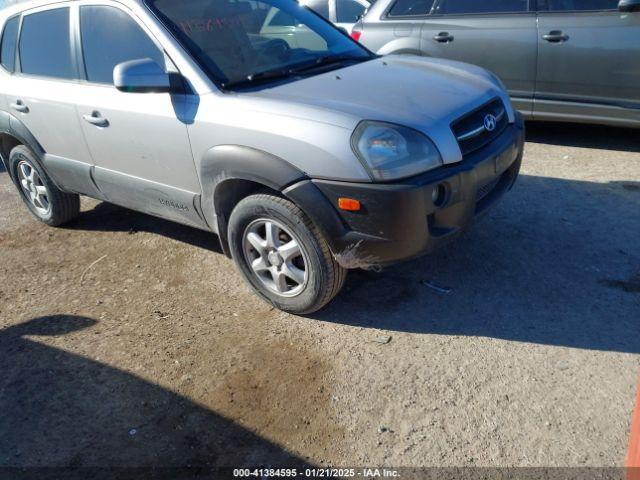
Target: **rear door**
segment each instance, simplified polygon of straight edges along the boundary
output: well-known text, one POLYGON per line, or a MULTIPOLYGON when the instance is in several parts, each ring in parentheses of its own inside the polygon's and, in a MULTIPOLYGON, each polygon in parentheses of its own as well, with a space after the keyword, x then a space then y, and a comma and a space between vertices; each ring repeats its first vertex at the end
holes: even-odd
POLYGON ((456 60, 481 66, 495 73, 505 84, 514 102, 515 107, 527 114, 531 113, 535 86, 537 47, 536 13, 529 8, 529 0, 438 0, 431 15, 426 18, 421 33, 421 49, 425 55, 456 60))
POLYGON ((47 171, 62 187, 99 197, 90 179, 91 158, 76 114, 75 101, 78 84, 78 70, 71 38, 71 8, 56 6, 31 10, 24 13, 19 24, 14 25, 18 27, 18 54, 10 66, 12 73, 3 77, 2 89, 5 93, 10 113, 24 125, 42 147, 45 153, 44 164, 47 171))
POLYGON ((539 44, 538 77, 534 115, 540 118, 549 118, 573 116, 598 122, 640 122, 640 12, 626 13, 618 11, 618 0, 547 0, 541 2, 539 16, 539 44))

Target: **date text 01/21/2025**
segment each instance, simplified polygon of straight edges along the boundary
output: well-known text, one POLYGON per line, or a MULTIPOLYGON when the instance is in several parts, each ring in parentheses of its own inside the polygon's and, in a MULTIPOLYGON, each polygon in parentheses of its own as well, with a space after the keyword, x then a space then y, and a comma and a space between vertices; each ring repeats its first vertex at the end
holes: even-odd
POLYGON ((261 468, 257 469, 234 469, 233 474, 234 478, 252 477, 261 478, 309 478, 313 479, 322 478, 398 478, 400 473, 396 470, 383 468, 364 468, 360 469, 348 468, 309 468, 305 469, 285 468, 261 468))

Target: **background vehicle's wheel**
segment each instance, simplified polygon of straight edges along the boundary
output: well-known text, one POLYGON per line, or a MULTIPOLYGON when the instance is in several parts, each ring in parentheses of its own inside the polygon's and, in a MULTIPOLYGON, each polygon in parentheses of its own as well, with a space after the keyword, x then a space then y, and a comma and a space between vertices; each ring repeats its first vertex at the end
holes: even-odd
POLYGON ((80 209, 79 195, 65 193, 58 189, 45 172, 41 169, 32 152, 26 146, 17 146, 10 152, 9 161, 9 166, 23 200, 34 216, 44 223, 51 226, 60 226, 78 217, 80 209))
POLYGON ((344 283, 347 271, 335 261, 322 234, 317 228, 296 205, 286 199, 270 194, 256 194, 243 199, 235 208, 230 217, 228 235, 231 252, 238 267, 253 289, 262 297, 279 309, 296 314, 308 314, 319 310, 338 294, 344 283))

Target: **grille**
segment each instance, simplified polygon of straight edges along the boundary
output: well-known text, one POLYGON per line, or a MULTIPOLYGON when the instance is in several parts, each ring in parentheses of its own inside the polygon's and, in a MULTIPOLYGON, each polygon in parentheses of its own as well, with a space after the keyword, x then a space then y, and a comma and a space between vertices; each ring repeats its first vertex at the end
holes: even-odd
POLYGON ((508 117, 503 103, 501 99, 495 99, 461 118, 453 123, 451 127, 457 139, 463 155, 466 155, 481 148, 496 139, 504 130, 507 126, 508 122, 508 117), (495 128, 491 130, 485 126, 485 121, 488 116, 492 116, 495 121, 495 128))
POLYGON ((476 196, 476 201, 478 202, 490 194, 500 181, 501 177, 497 177, 488 183, 478 189, 476 196))

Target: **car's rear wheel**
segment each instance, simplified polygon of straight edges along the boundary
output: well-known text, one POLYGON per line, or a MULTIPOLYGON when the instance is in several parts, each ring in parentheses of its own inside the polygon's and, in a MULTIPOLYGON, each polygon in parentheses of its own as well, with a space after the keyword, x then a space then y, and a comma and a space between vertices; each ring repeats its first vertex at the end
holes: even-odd
POLYGON ((32 214, 40 221, 51 226, 60 226, 74 219, 79 215, 80 207, 79 195, 62 192, 51 180, 38 164, 33 153, 25 146, 20 145, 12 149, 9 158, 9 165, 19 193, 32 214))
POLYGON ((336 262, 323 235, 305 214, 294 204, 288 200, 272 194, 255 194, 244 199, 234 208, 229 221, 229 243, 233 258, 245 278, 256 293, 279 309, 296 314, 309 314, 321 309, 335 297, 343 286, 347 271, 336 262))

